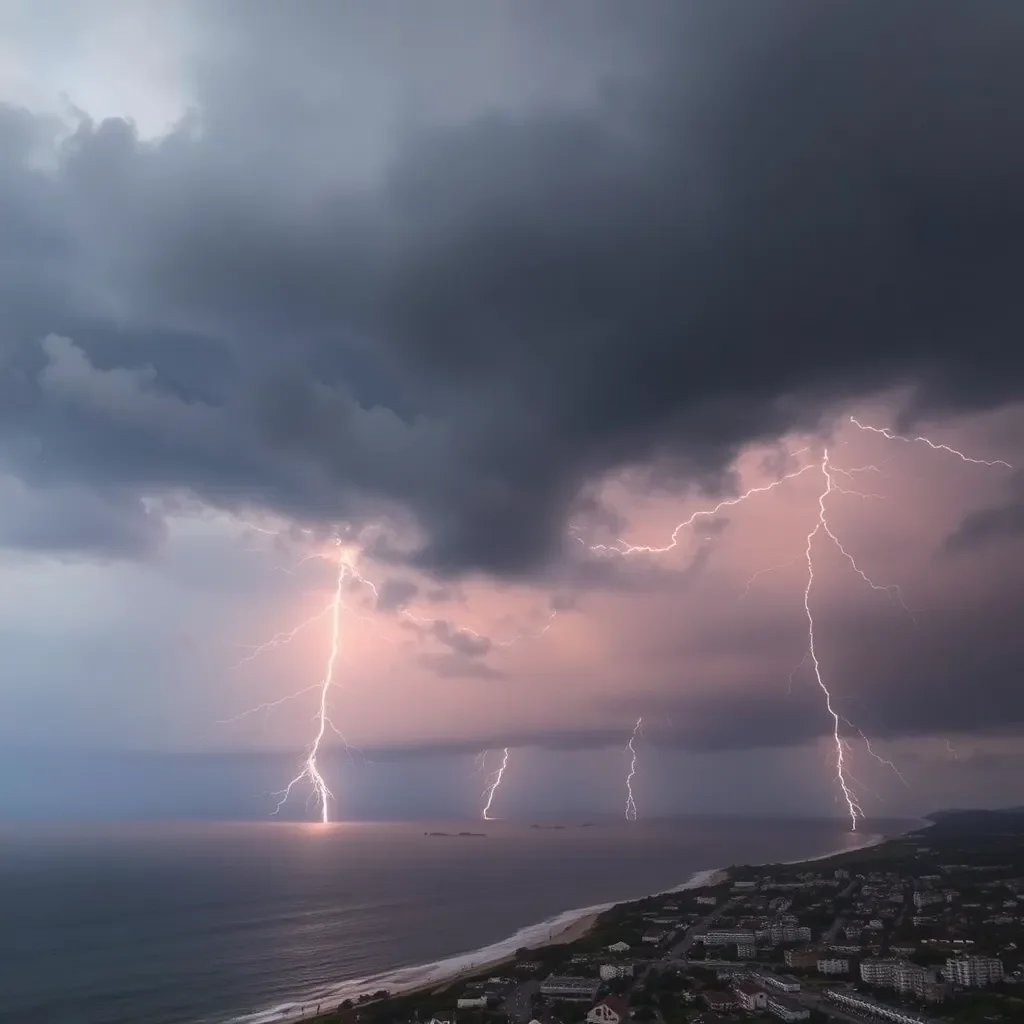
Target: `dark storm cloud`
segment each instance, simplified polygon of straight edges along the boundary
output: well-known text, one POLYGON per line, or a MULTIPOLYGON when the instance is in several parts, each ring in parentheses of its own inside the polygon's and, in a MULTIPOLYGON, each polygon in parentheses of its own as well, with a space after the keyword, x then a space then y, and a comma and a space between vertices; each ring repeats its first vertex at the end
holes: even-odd
MULTIPOLYGON (((549 102, 518 112, 474 112, 405 132, 376 182, 346 184, 330 171, 345 140, 331 137, 333 105, 352 100, 330 42, 345 32, 347 6, 304 6, 294 38, 320 41, 309 50, 248 32, 244 7, 229 54, 202 75, 198 116, 162 142, 141 142, 123 122, 85 123, 60 146, 55 168, 42 159, 53 124, 0 108, 0 300, 6 309, 0 422, 4 434, 38 438, 46 455, 16 464, 24 477, 115 489, 185 488, 221 505, 257 503, 306 520, 362 520, 395 505, 414 511, 427 539, 412 561, 441 574, 477 568, 509 576, 532 570, 555 551, 581 484, 599 472, 636 460, 659 457, 689 479, 713 482, 742 444, 815 424, 835 399, 897 384, 913 386, 912 411, 993 407, 1024 392, 1018 271, 1024 224, 1024 141, 1018 123, 1024 89, 1019 43, 1024 17, 1014 4, 884 3, 689 4, 576 6, 557 36, 560 47, 586 22, 588 46, 603 39, 630 55, 629 73, 611 77, 593 104, 549 102), (309 92, 321 72, 333 87, 309 92), (257 38, 276 50, 245 49, 257 38)), ((434 46, 468 47, 456 8, 436 8, 434 46)))
POLYGON ((419 593, 419 586, 410 579, 393 577, 385 580, 377 586, 378 595, 376 605, 378 610, 395 611, 405 606, 419 593))
POLYGON ((461 655, 468 657, 479 657, 487 653, 491 648, 491 640, 487 637, 454 626, 446 620, 437 619, 432 622, 431 629, 432 635, 442 643, 461 655))
POLYGON ((964 553, 1001 540, 1024 537, 1024 475, 1017 474, 1012 486, 1013 494, 1002 503, 975 511, 966 516, 945 542, 944 551, 951 554, 964 553))

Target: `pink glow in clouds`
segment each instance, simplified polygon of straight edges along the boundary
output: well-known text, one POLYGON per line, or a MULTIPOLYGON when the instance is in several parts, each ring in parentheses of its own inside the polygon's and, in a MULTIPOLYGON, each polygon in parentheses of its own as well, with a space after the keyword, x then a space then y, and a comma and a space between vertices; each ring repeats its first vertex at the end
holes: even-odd
MULTIPOLYGON (((371 595, 354 586, 343 638, 339 685, 331 697, 331 717, 344 721, 346 738, 356 748, 404 747, 472 750, 529 744, 601 744, 651 711, 654 741, 699 749, 797 745, 825 735, 831 725, 804 665, 807 637, 801 597, 807 574, 802 552, 817 515, 820 473, 804 472, 711 517, 697 517, 669 553, 624 556, 588 548, 612 542, 663 547, 678 522, 718 501, 658 488, 635 469, 595 486, 592 493, 622 530, 590 529, 585 545, 567 536, 564 557, 539 583, 515 586, 470 579, 446 591, 421 578, 405 604, 379 611, 371 595)), ((973 651, 980 626, 997 606, 1022 596, 1013 579, 989 576, 993 559, 1020 558, 1020 546, 1001 544, 960 557, 941 555, 944 543, 971 512, 1000 502, 1013 473, 945 457, 945 453, 864 434, 842 416, 830 440, 833 465, 853 474, 836 476, 841 492, 830 497, 830 523, 861 567, 875 579, 898 585, 912 614, 888 593, 861 585, 839 552, 825 548, 816 556, 817 646, 842 725, 845 754, 854 767, 868 754, 857 730, 882 743, 932 733, 968 694, 958 673, 968 668, 970 656, 950 654, 951 649, 973 651)), ((734 466, 736 490, 765 486, 800 468, 821 449, 821 438, 809 434, 741 453, 734 466)), ((1013 412, 927 431, 940 444, 956 444, 991 460, 1013 456, 1024 417, 1013 412)), ((246 696, 270 699, 283 670, 292 678, 312 678, 323 655, 323 630, 309 629, 290 646, 267 653, 273 664, 245 682, 246 696)), ((256 735, 245 727, 233 733, 236 743, 292 749, 300 740, 309 712, 301 693, 290 709, 276 708, 274 726, 256 735)), ((982 675, 996 703, 1007 686, 997 669, 1019 653, 1012 635, 998 635, 982 675)), ((864 423, 890 423, 885 409, 858 410, 864 423)), ((389 569, 366 561, 360 569, 378 582, 389 577, 389 569)), ((976 724, 983 731, 994 728, 999 716, 976 724)))

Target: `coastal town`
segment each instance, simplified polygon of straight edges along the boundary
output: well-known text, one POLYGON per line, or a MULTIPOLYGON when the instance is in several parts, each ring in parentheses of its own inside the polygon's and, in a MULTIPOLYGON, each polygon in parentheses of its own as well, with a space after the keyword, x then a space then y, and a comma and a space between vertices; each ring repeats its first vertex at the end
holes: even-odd
POLYGON ((1024 812, 945 812, 928 828, 865 849, 803 864, 731 868, 712 877, 707 885, 616 906, 587 922, 579 934, 517 955, 472 976, 459 977, 426 990, 392 995, 380 991, 343 1004, 327 1018, 350 1024, 659 1024, 730 1024, 757 1019, 816 1024, 999 1024, 1024 1021, 1024 812))

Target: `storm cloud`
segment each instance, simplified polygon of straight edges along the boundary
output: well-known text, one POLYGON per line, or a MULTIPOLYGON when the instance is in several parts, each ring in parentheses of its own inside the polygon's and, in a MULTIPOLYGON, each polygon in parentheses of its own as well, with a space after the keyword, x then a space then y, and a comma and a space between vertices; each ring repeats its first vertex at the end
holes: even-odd
MULTIPOLYGON (((300 69, 298 41, 341 30, 351 10, 309 3, 296 18, 265 6, 216 68, 195 71, 197 111, 166 137, 143 141, 126 121, 83 122, 60 140, 54 123, 8 107, 0 120, 4 238, 7 373, 4 431, 40 437, 46 465, 22 461, 19 472, 103 487, 188 489, 224 507, 244 501, 312 521, 365 520, 396 504, 413 513, 425 536, 411 560, 440 574, 476 569, 513 576, 533 570, 557 551, 572 500, 591 476, 663 454, 712 490, 741 446, 818 424, 836 400, 900 384, 913 392, 904 414, 994 407, 1019 396, 1021 315, 1013 269, 1024 219, 1024 149, 1014 118, 1024 94, 1018 49, 1021 15, 1006 5, 935 3, 924 20, 912 4, 737 4, 652 6, 644 32, 625 33, 612 58, 596 48, 587 99, 551 92, 528 110, 485 109, 413 121, 396 132, 368 181, 341 172, 342 139, 322 137, 333 110, 343 117, 345 95, 329 88, 313 105, 304 90, 332 56, 329 43, 314 46, 300 69), (263 82, 245 44, 256 39, 282 72, 263 82), (289 41, 275 44, 270 29, 287 17, 289 41), (255 106, 272 89, 277 103, 255 106)), ((565 46, 564 31, 614 38, 634 16, 601 4, 589 17, 579 5, 559 20, 529 3, 505 14, 533 46, 565 46)), ((369 47, 396 44, 384 11, 357 15, 369 47)), ((461 6, 432 17, 433 32, 454 46, 461 6)), ((250 17, 231 4, 217 7, 220 19, 250 17)))
POLYGON ((821 492, 821 443, 847 472, 829 498, 830 521, 870 576, 899 582, 914 614, 865 585, 821 535, 813 597, 824 668, 849 737, 920 741, 958 729, 996 739, 1024 725, 1019 689, 1022 507, 1019 473, 957 462, 854 429, 848 414, 871 405, 895 431, 945 429, 949 440, 1019 465, 1024 443, 1024 313, 1018 280, 1024 224, 1023 13, 1010 3, 956 2, 645 2, 642 11, 611 2, 376 3, 187 1, 159 13, 161 47, 130 24, 130 4, 43 1, 0 28, 22 60, 0 70, 0 541, 13 580, 0 616, 19 698, 12 719, 116 745, 126 736, 152 750, 297 749, 307 744, 308 707, 283 695, 282 680, 321 678, 323 607, 336 568, 318 545, 338 534, 377 593, 350 574, 344 599, 361 628, 343 631, 344 676, 331 711, 366 749, 398 758, 525 745, 556 751, 617 746, 641 713, 652 747, 701 753, 806 748, 832 732, 808 665, 789 678, 807 647, 805 548, 821 492), (261 700, 273 707, 277 732, 201 732, 261 700), (778 481, 804 464, 809 472, 746 504, 687 519, 720 498, 778 481), (95 63, 82 39, 107 38, 120 25, 124 60, 95 63), (276 637, 241 682, 227 668, 265 636, 276 637), (676 548, 665 558, 621 554, 625 537, 676 548), (70 95, 60 109, 37 99, 44 86, 70 95))

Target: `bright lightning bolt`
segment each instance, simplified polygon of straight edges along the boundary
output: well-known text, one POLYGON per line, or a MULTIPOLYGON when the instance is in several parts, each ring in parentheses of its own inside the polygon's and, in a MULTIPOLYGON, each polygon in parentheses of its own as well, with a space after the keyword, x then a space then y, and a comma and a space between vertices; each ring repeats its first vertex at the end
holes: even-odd
POLYGON ((301 782, 308 782, 312 789, 312 795, 319 804, 321 811, 321 821, 325 824, 329 823, 330 801, 333 795, 319 769, 317 758, 326 729, 330 726, 337 733, 328 716, 328 698, 333 682, 340 644, 340 617, 343 605, 342 597, 345 581, 349 573, 362 580, 343 557, 339 562, 335 586, 331 600, 327 606, 331 616, 330 647, 325 672, 320 684, 320 700, 316 717, 317 729, 313 740, 300 771, 278 795, 280 799, 273 813, 277 814, 288 799, 293 788, 301 782))
POLYGON ((674 528, 669 542, 663 546, 633 545, 620 540, 611 545, 599 544, 587 545, 591 551, 627 555, 642 553, 651 554, 664 554, 678 546, 680 533, 701 517, 712 516, 724 508, 735 506, 753 496, 773 490, 785 482, 800 476, 814 467, 812 463, 787 474, 768 484, 754 487, 735 497, 722 500, 710 509, 698 510, 674 528))
POLYGON ((496 792, 501 784, 504 773, 508 765, 509 757, 509 747, 503 748, 503 760, 497 771, 492 774, 489 779, 487 789, 485 790, 486 802, 482 812, 482 816, 483 820, 494 820, 490 813, 496 792))
POLYGON ((637 752, 634 746, 634 742, 640 732, 642 724, 642 717, 638 717, 631 736, 628 742, 627 749, 631 756, 630 768, 626 780, 627 797, 625 807, 625 817, 627 821, 637 819, 637 811, 632 788, 632 781, 636 773, 637 752))
POLYGON ((825 499, 833 488, 833 479, 829 472, 828 452, 825 448, 821 465, 826 481, 825 489, 820 493, 818 500, 819 515, 813 528, 807 535, 805 554, 808 573, 804 596, 804 606, 808 624, 808 650, 817 683, 825 697, 827 711, 833 720, 833 732, 836 754, 836 776, 851 819, 851 827, 855 832, 859 818, 863 817, 863 811, 848 784, 845 769, 845 750, 840 728, 840 717, 833 707, 832 696, 823 678, 815 642, 814 619, 810 601, 814 578, 813 543, 817 535, 823 531, 843 550, 827 525, 825 499))
POLYGON ((859 734, 864 743, 869 755, 882 764, 888 767, 897 775, 904 785, 910 787, 905 777, 896 765, 890 760, 883 757, 875 752, 868 738, 862 731, 858 729, 859 734))
POLYGON ((1010 464, 1002 460, 988 460, 971 457, 959 450, 944 444, 934 442, 923 436, 908 437, 896 434, 887 428, 881 428, 862 423, 851 415, 849 421, 863 431, 875 433, 891 440, 907 443, 923 443, 937 451, 944 451, 951 454, 965 462, 993 467, 1002 466, 1009 469, 1013 468, 1010 464))

